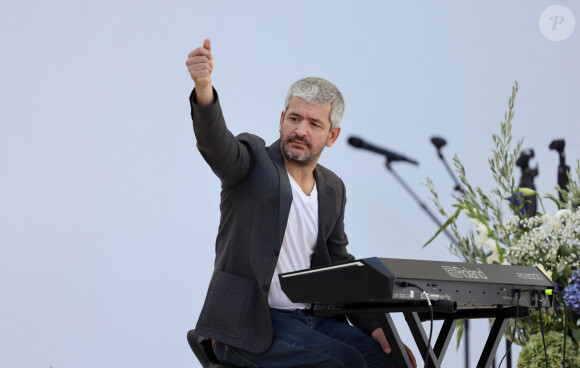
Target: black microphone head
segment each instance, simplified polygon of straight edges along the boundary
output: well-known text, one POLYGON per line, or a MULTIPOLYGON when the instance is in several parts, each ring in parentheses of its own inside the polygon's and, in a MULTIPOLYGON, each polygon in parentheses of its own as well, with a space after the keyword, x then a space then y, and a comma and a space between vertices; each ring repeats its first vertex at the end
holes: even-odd
POLYGON ((363 140, 357 137, 352 136, 348 138, 348 143, 353 146, 359 148, 363 146, 363 140))
POLYGON ((555 139, 557 140, 554 140, 550 143, 549 148, 551 150, 555 150, 561 153, 563 152, 565 145, 565 141, 562 139, 555 139))
POLYGON ((522 150, 516 162, 516 166, 520 167, 524 169, 528 168, 529 164, 529 162, 534 156, 534 150, 532 149, 526 149, 522 150))
POLYGON ((440 137, 435 136, 431 138, 431 141, 435 146, 438 150, 444 146, 445 144, 446 146, 446 140, 440 137))

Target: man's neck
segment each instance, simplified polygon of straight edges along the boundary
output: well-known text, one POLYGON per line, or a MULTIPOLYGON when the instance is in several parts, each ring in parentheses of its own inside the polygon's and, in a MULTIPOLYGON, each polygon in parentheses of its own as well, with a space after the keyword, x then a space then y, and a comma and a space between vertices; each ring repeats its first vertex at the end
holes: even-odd
POLYGON ((314 169, 318 163, 314 162, 306 166, 300 165, 288 159, 284 155, 285 166, 286 170, 291 177, 296 181, 306 195, 310 195, 314 187, 315 182, 314 175, 314 169))

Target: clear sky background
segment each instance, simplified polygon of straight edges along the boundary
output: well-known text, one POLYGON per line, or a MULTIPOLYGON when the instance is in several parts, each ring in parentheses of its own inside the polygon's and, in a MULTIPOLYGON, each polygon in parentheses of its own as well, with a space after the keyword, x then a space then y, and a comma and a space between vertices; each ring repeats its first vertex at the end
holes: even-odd
MULTIPOLYGON (((464 163, 470 182, 487 190, 494 188, 487 161, 515 80, 521 84, 515 104, 514 136, 536 152, 531 166, 540 166, 535 186, 543 193, 555 191, 558 156, 547 148, 553 139, 565 137, 567 161, 572 167, 580 156, 580 67, 579 29, 563 42, 549 41, 539 29, 540 15, 553 1, 321 1, 145 1, 3 1, 0 24, 0 365, 14 368, 191 367, 199 366, 184 337, 196 324, 212 270, 215 238, 218 224, 219 183, 196 150, 189 112, 188 97, 193 85, 185 66, 186 55, 210 37, 215 64, 213 77, 229 127, 235 134, 249 131, 272 143, 278 136, 279 117, 287 87, 302 76, 321 76, 334 82, 344 93, 346 108, 340 140, 323 154, 321 163, 335 171, 346 183, 348 200, 345 222, 352 253, 360 258, 372 256, 455 261, 443 236, 425 249, 420 248, 437 227, 386 170, 381 156, 351 148, 346 140, 352 134, 420 161, 419 167, 397 162, 393 167, 433 210, 424 181, 430 176, 447 206, 454 185, 429 142, 432 135, 444 136, 448 143, 443 150, 448 160, 456 153, 464 163)), ((450 346, 446 366, 462 366, 463 353, 450 346)), ((580 2, 565 0, 561 3, 580 21, 580 2)), ((483 343, 477 336, 472 337, 473 362, 483 343)), ((402 336, 417 351, 408 332, 402 336)), ((478 335, 488 327, 480 322, 478 335)))

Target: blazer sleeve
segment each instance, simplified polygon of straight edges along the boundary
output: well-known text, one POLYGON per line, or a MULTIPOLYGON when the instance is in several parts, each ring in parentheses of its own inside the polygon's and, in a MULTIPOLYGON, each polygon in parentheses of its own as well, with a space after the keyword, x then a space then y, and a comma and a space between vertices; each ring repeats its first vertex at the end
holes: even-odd
POLYGON ((218 94, 214 88, 214 100, 212 104, 208 106, 199 106, 196 101, 195 88, 190 95, 190 102, 194 133, 197 141, 197 147, 201 154, 212 170, 220 179, 223 187, 234 185, 244 178, 253 165, 253 161, 251 151, 249 147, 235 137, 227 128, 220 104, 218 94))

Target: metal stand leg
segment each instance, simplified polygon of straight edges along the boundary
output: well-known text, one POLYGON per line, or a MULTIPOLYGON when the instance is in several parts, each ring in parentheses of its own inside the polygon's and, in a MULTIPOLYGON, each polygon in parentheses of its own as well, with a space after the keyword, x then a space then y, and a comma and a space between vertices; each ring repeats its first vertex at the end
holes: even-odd
POLYGON ((422 326, 421 321, 418 316, 417 312, 403 312, 405 318, 422 357, 426 357, 426 353, 428 350, 429 358, 428 356, 429 364, 426 366, 436 368, 440 366, 438 357, 433 350, 431 346, 428 346, 428 337, 425 332, 422 326))
POLYGON ((487 368, 491 366, 493 361, 499 344, 508 322, 508 318, 506 316, 498 314, 498 316, 496 317, 490 332, 479 361, 476 368, 487 368))
POLYGON ((468 339, 469 333, 469 324, 470 324, 468 319, 465 319, 464 322, 464 333, 463 333, 466 338, 464 340, 465 361, 465 368, 469 368, 469 359, 470 355, 469 350, 469 337, 468 339))
MULTIPOLYGON (((403 312, 404 316, 422 357, 424 357, 427 351, 429 355, 429 361, 427 365, 430 368, 440 368, 449 343, 458 320, 452 317, 446 318, 437 338, 436 344, 434 349, 428 345, 428 337, 421 323, 421 320, 417 312, 403 312)), ((391 347, 393 356, 397 363, 401 367, 412 367, 411 363, 390 314, 386 313, 379 316, 379 320, 391 347)))
POLYGON ((384 313, 379 316, 379 321, 388 341, 391 348, 391 354, 397 363, 398 367, 402 367, 413 368, 412 364, 407 354, 403 344, 397 331, 394 323, 389 313, 384 313))
POLYGON ((510 342, 506 339, 505 341, 506 351, 506 368, 512 368, 512 358, 510 346, 510 342))
POLYGON ((438 336, 434 349, 436 354, 438 358, 439 364, 441 364, 456 327, 458 320, 450 317, 445 319, 438 336))

